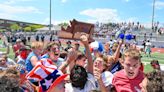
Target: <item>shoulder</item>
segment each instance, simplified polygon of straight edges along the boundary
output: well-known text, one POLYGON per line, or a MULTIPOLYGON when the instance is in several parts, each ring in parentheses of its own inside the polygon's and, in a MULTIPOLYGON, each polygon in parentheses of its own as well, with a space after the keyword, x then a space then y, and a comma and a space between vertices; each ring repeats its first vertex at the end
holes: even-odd
POLYGON ((144 79, 145 74, 141 71, 139 71, 139 75, 138 73, 137 79, 141 79, 140 80, 144 79))
POLYGON ((87 80, 88 78, 87 85, 93 87, 97 87, 95 85, 95 81, 96 81, 94 77, 91 73, 88 73, 88 77, 87 80))
POLYGON ((88 77, 87 79, 92 80, 94 80, 95 79, 93 75, 91 73, 87 73, 88 77))
POLYGON ((117 81, 119 79, 124 79, 126 77, 124 73, 124 70, 119 70, 121 71, 116 72, 113 77, 113 81, 117 81))

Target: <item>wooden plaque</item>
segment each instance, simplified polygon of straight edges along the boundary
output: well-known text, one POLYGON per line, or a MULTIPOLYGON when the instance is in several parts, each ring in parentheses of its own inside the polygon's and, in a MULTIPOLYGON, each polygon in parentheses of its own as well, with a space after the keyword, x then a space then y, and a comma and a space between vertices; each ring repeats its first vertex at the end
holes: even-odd
POLYGON ((76 21, 75 19, 72 21, 70 21, 70 26, 68 26, 65 30, 62 26, 61 31, 58 32, 58 37, 61 38, 66 39, 79 40, 81 35, 85 33, 89 39, 92 34, 93 34, 94 30, 94 24, 82 22, 76 21))

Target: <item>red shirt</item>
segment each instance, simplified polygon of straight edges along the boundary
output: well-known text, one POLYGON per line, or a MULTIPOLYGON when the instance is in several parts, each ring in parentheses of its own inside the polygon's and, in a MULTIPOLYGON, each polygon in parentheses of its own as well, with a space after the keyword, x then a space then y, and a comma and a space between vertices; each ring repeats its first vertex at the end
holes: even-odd
POLYGON ((136 90, 141 90, 140 86, 139 85, 142 81, 144 78, 144 74, 141 70, 138 75, 138 76, 133 79, 129 79, 125 74, 124 70, 119 70, 121 71, 116 72, 116 74, 115 74, 112 82, 113 86, 115 86, 116 91, 119 92, 139 92, 136 90))
POLYGON ((13 47, 13 49, 16 57, 17 56, 19 55, 19 51, 18 50, 22 47, 24 46, 20 45, 15 44, 13 47))

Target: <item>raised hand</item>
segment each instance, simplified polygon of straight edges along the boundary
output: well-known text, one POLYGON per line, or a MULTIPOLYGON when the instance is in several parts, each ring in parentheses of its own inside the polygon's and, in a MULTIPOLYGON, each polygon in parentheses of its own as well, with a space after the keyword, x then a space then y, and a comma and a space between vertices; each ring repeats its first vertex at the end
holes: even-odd
POLYGON ((101 73, 99 68, 98 67, 98 62, 95 62, 94 65, 93 69, 93 73, 95 77, 97 80, 101 79, 101 73))
POLYGON ((124 40, 120 40, 119 43, 121 46, 124 42, 124 40))
POLYGON ((73 50, 69 52, 67 58, 67 63, 69 64, 71 62, 75 61, 77 57, 77 52, 73 50))
POLYGON ((89 44, 88 43, 88 38, 86 34, 82 34, 80 38, 82 43, 85 45, 89 44))

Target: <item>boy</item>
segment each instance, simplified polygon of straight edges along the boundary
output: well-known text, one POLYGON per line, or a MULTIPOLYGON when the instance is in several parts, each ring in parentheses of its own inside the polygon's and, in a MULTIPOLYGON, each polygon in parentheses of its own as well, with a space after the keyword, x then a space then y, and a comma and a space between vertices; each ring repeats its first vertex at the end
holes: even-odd
POLYGON ((142 81, 144 78, 144 74, 141 70, 140 72, 141 59, 139 51, 135 49, 129 49, 126 51, 125 52, 123 56, 123 61, 124 59, 123 65, 124 69, 119 71, 120 72, 116 72, 116 74, 114 76, 112 83, 115 88, 116 88, 117 92, 140 92, 141 89, 139 85, 142 81))

